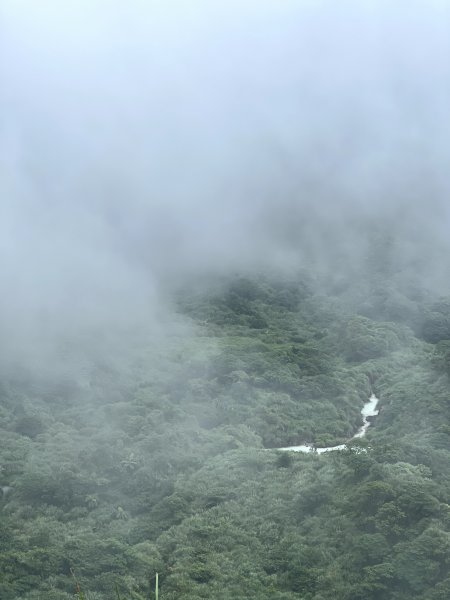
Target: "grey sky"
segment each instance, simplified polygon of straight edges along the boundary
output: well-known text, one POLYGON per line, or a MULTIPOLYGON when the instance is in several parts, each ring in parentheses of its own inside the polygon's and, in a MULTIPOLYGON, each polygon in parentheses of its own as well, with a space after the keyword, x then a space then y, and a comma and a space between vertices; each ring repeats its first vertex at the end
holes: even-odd
POLYGON ((450 76, 450 13, 448 2, 376 2, 288 1, 284 2, 66 1, 3 0, 0 10, 0 174, 2 183, 0 213, 0 271, 4 292, 0 305, 3 325, 13 338, 28 340, 31 331, 87 328, 142 318, 164 279, 195 271, 300 261, 303 252, 324 262, 339 247, 346 256, 363 252, 357 225, 362 215, 397 218, 400 231, 414 232, 420 223, 419 248, 446 238, 448 191, 450 76))

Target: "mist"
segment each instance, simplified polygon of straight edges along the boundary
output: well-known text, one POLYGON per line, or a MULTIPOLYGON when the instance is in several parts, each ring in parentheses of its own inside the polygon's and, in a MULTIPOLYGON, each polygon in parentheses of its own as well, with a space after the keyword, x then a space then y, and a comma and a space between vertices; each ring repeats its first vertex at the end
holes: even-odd
POLYGON ((366 259, 369 229, 387 229, 399 243, 405 264, 420 261, 429 286, 444 287, 448 266, 448 107, 450 100, 450 8, 441 2, 245 2, 108 2, 4 1, 0 10, 0 165, 1 173, 0 244, 2 292, 0 303, 0 330, 5 341, 3 360, 31 362, 51 354, 68 341, 87 353, 124 344, 131 335, 161 335, 174 326, 169 297, 174 288, 198 276, 247 270, 311 268, 334 277, 357 276, 366 259))

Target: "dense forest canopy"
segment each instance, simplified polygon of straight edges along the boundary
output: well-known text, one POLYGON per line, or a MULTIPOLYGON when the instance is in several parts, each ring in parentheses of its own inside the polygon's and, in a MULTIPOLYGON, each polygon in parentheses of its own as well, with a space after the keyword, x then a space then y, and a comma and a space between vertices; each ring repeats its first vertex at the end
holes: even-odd
POLYGON ((368 318, 344 296, 315 291, 311 279, 236 275, 205 290, 204 285, 181 289, 176 297, 181 328, 135 349, 135 354, 109 360, 104 357, 65 377, 5 376, 2 382, 1 441, 2 534, 0 591, 2 599, 72 598, 75 591, 71 568, 90 599, 114 598, 116 584, 125 597, 146 598, 150 579, 158 571, 163 598, 246 598, 439 599, 448 595, 450 452, 448 351, 445 324, 440 328, 440 342, 428 342, 430 321, 448 305, 446 298, 422 303, 401 295, 392 277, 388 289, 415 306, 411 322, 388 320, 382 310, 368 318), (360 411, 372 390, 379 395, 382 411, 366 437, 349 443, 346 449, 329 455, 293 454, 269 449, 307 442, 329 447, 349 440, 362 422, 360 411))
POLYGON ((450 596, 450 279, 448 137, 450 9, 439 2, 274 2, 143 1, 5 0, 0 8, 0 281, 0 600, 153 600, 158 572, 160 600, 447 600, 450 596), (361 410, 373 392, 381 410, 363 438, 352 438, 362 423, 361 410), (328 453, 295 453, 278 449, 303 444, 344 449, 328 453))

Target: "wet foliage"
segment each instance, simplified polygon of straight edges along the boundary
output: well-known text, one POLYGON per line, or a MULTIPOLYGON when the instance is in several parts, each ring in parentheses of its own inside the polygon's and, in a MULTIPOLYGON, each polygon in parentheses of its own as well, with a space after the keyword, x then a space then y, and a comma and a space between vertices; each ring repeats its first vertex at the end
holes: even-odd
POLYGON ((327 600, 442 600, 450 595, 450 471, 448 299, 421 300, 418 294, 407 296, 393 279, 385 288, 397 290, 378 307, 368 307, 374 296, 363 298, 360 288, 325 291, 303 275, 297 277, 241 276, 181 290, 176 299, 178 311, 190 326, 155 343, 152 338, 131 357, 120 362, 104 358, 65 379, 4 376, 0 399, 0 597, 4 600, 63 600, 83 595, 87 600, 148 597, 155 572, 160 573, 160 597, 164 600, 228 599, 327 600), (281 453, 274 448, 308 442, 327 447, 348 440, 361 423, 360 410, 373 389, 380 398, 381 413, 366 437, 331 455, 281 453), (400 301, 411 309, 400 318, 394 318, 400 301), (78 593, 71 571, 77 574, 78 593))

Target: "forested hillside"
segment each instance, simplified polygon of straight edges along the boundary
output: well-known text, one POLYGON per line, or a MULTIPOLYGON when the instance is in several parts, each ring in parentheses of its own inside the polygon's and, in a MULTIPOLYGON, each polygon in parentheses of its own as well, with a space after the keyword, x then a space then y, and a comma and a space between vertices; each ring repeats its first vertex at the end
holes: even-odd
POLYGON ((113 600, 118 592, 124 598, 153 598, 154 574, 160 573, 160 600, 276 600, 447 600, 450 596, 450 425, 450 300, 402 279, 402 269, 385 273, 385 259, 358 278, 340 285, 315 278, 314 272, 242 274, 186 286, 171 297, 176 314, 164 335, 141 337, 128 355, 101 356, 65 373, 5 372, 1 380, 0 419, 1 434, 0 475, 0 596, 2 600, 66 600, 77 597, 72 569, 87 600, 113 600), (351 442, 344 450, 321 455, 280 452, 275 448, 307 442, 326 447, 349 440, 361 423, 361 408, 373 390, 379 396, 381 411, 364 439, 351 442))
POLYGON ((281 0, 126 0, 0 0, 0 600, 450 600, 450 2, 423 0, 281 0), (379 414, 366 414, 375 403, 379 414))

